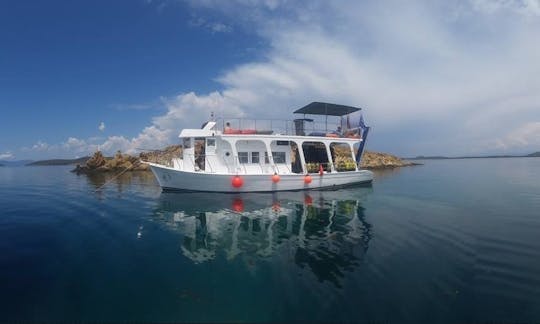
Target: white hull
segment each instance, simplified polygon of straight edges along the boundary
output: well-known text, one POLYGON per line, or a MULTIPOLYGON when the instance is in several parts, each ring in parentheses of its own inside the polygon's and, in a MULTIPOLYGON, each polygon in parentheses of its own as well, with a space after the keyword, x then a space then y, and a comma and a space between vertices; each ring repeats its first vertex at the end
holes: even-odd
POLYGON ((202 191, 207 192, 225 192, 229 193, 240 192, 264 192, 308 190, 341 187, 350 185, 366 183, 371 183, 373 179, 373 172, 366 170, 325 173, 322 176, 318 174, 310 174, 312 180, 309 184, 305 182, 305 175, 301 174, 286 174, 280 175, 280 179, 276 184, 272 180, 272 175, 264 174, 245 174, 239 175, 243 181, 243 185, 237 188, 232 185, 232 179, 236 175, 199 172, 189 172, 183 171, 157 164, 147 162, 159 183, 160 186, 165 190, 202 191))

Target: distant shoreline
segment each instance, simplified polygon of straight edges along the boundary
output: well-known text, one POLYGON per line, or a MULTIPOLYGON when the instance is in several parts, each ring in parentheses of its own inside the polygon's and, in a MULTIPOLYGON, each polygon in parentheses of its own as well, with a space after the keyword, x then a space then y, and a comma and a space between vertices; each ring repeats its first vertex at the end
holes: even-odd
POLYGON ((540 157, 540 152, 537 152, 526 155, 501 155, 479 156, 460 156, 456 157, 436 156, 426 156, 408 157, 404 157, 401 159, 408 160, 435 160, 458 159, 483 159, 506 158, 523 158, 540 157))
POLYGON ((25 166, 56 166, 69 165, 84 164, 91 158, 88 156, 85 157, 73 159, 58 159, 42 160, 29 163, 25 164, 25 166))

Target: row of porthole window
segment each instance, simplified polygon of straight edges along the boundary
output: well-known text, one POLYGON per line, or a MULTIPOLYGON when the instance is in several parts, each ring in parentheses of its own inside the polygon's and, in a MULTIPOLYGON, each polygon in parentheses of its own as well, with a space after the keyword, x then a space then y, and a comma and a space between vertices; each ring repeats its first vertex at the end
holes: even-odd
MULTIPOLYGON (((239 163, 244 164, 259 164, 260 162, 260 153, 258 152, 238 152, 239 163)), ((272 152, 273 159, 275 164, 282 163, 286 163, 286 153, 284 152, 272 152)), ((268 164, 269 163, 268 154, 267 152, 264 152, 264 159, 266 164, 268 164)))

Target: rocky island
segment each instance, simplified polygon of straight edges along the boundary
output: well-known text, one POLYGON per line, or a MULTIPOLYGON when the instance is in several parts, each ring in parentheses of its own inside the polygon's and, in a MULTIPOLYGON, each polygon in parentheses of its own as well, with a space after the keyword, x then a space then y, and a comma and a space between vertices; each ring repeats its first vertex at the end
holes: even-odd
POLYGON ((361 163, 361 168, 370 169, 377 169, 394 168, 408 166, 421 165, 421 164, 405 160, 398 157, 390 154, 370 151, 365 151, 361 163))
POLYGON ((79 174, 83 174, 107 172, 143 171, 149 170, 148 165, 140 163, 140 158, 126 154, 122 154, 119 150, 113 158, 106 158, 100 151, 96 151, 92 157, 86 161, 85 165, 77 164, 76 167, 71 171, 79 174))

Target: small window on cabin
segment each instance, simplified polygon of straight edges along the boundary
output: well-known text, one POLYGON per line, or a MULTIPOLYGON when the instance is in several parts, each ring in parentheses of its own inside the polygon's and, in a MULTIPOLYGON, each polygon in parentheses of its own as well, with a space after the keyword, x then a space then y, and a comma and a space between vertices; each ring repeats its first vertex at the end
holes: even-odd
POLYGON ((239 163, 244 164, 245 164, 249 163, 248 154, 248 152, 238 152, 239 163))
POLYGON ((187 149, 191 148, 191 138, 184 138, 183 141, 183 149, 187 149))
POLYGON ((265 160, 265 164, 269 164, 269 160, 268 153, 266 152, 264 152, 265 160))
POLYGON ((207 141, 207 146, 210 147, 215 147, 216 144, 215 139, 212 139, 208 138, 207 141))
POLYGON ((275 164, 279 163, 281 164, 286 163, 286 153, 284 152, 272 152, 273 159, 275 164))
POLYGON ((251 152, 251 163, 255 164, 259 164, 260 159, 259 158, 259 152, 251 152))

